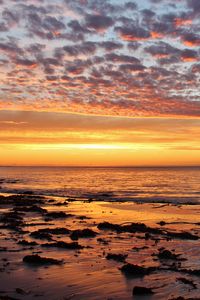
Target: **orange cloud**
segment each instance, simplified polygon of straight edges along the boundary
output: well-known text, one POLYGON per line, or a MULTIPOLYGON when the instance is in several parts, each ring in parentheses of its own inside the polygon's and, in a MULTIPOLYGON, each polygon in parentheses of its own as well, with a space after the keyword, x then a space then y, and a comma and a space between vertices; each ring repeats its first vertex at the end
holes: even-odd
POLYGON ((161 33, 154 31, 151 32, 151 37, 154 39, 158 39, 163 38, 164 35, 161 33))
POLYGON ((191 19, 187 19, 177 18, 176 17, 175 22, 176 27, 187 26, 192 24, 193 20, 191 19))

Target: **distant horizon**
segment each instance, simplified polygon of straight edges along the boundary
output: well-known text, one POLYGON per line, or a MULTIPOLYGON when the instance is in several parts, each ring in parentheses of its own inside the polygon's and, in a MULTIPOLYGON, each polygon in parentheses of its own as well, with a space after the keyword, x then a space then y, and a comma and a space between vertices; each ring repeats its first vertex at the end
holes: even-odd
POLYGON ((135 165, 95 165, 53 165, 0 165, 0 168, 42 168, 200 168, 200 165, 143 165, 139 166, 135 165))

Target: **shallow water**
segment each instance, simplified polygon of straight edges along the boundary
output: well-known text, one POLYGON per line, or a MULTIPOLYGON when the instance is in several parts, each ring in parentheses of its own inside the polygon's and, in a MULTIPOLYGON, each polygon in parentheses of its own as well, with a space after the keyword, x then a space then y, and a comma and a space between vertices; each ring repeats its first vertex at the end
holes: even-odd
POLYGON ((67 167, 0 167, 0 182, 1 192, 15 193, 29 190, 39 194, 58 196, 83 197, 94 197, 95 199, 110 200, 125 200, 147 202, 160 202, 165 201, 179 203, 200 203, 200 167, 170 168, 167 167, 163 168, 109 168, 67 167))

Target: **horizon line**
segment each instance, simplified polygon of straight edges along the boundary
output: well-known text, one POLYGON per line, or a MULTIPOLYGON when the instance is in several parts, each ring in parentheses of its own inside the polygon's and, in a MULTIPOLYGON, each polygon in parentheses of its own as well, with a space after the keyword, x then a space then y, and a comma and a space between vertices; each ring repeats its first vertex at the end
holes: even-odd
POLYGON ((39 168, 80 168, 200 168, 200 165, 143 165, 139 166, 135 165, 96 165, 0 165, 0 168, 6 167, 10 168, 14 167, 19 168, 27 167, 28 168, 32 167, 39 168))

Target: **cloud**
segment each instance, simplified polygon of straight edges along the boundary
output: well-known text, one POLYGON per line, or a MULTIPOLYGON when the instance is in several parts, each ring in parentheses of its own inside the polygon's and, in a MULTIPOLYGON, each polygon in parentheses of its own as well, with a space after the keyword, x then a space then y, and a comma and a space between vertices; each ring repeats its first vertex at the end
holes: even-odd
POLYGON ((112 18, 107 16, 101 15, 93 15, 87 14, 85 20, 87 28, 96 30, 97 31, 103 31, 107 29, 114 24, 114 22, 112 18))
POLYGON ((193 47, 200 46, 200 35, 199 35, 195 33, 191 32, 192 33, 187 33, 183 34, 181 38, 182 38, 184 44, 188 46, 193 47))
POLYGON ((140 27, 134 26, 130 26, 132 27, 115 27, 115 31, 118 33, 122 40, 129 41, 140 41, 148 39, 151 37, 150 33, 146 30, 140 27))
POLYGON ((199 101, 199 66, 198 62, 200 39, 199 33, 200 23, 198 16, 199 6, 199 1, 191 0, 174 2, 170 0, 137 2, 130 1, 92 0, 40 1, 26 0, 14 1, 8 0, 1 3, 0 10, 2 17, 0 24, 1 37, 0 44, 0 68, 1 75, 0 108, 23 110, 66 112, 84 114, 123 116, 130 117, 175 117, 182 118, 200 115, 199 101))

